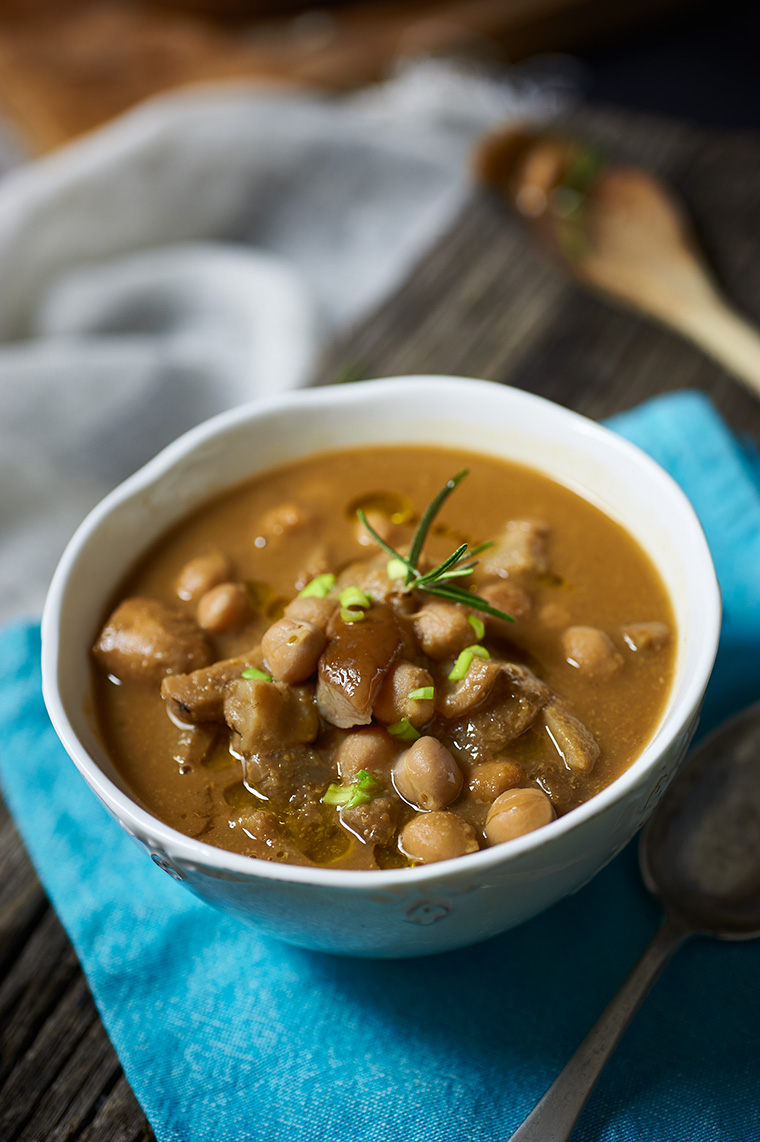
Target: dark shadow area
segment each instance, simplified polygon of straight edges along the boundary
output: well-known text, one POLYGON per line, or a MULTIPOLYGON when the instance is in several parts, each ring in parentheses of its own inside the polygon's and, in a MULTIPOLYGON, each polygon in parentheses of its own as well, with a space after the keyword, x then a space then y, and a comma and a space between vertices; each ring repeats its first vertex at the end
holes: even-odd
POLYGON ((760 128, 760 70, 756 56, 760 39, 760 9, 754 5, 712 2, 699 4, 614 39, 599 44, 585 52, 576 53, 587 71, 583 94, 590 100, 686 119, 708 126, 735 128, 760 128))

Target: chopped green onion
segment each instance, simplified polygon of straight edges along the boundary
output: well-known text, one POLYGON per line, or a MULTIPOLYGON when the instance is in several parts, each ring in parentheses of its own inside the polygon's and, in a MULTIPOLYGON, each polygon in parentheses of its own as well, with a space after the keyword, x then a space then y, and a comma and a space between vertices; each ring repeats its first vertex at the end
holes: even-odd
POLYGON ((343 808, 349 808, 370 802, 382 788, 381 783, 372 775, 363 769, 358 772, 356 781, 348 786, 331 783, 322 798, 322 803, 343 808))
POLYGON ((372 601, 370 596, 355 586, 348 586, 340 593, 339 598, 341 605, 341 617, 343 621, 349 623, 363 621, 365 617, 365 609, 371 605, 372 601))
POLYGON ((458 656, 456 661, 452 669, 447 676, 450 681, 460 681, 466 676, 474 656, 470 651, 463 650, 458 656))
POLYGON ((434 686, 426 686, 411 691, 408 695, 409 699, 420 700, 426 700, 433 699, 435 695, 435 691, 434 686))
POLYGON ((340 592, 339 601, 342 607, 351 608, 359 607, 357 608, 365 609, 370 606, 372 601, 371 597, 356 586, 349 586, 340 592))
POLYGON ((388 561, 386 568, 387 577, 391 580, 399 580, 406 577, 408 567, 399 559, 394 558, 388 561))
POLYGON ((365 611, 358 608, 345 608, 341 608, 341 617, 344 622, 349 623, 353 623, 363 621, 365 618, 365 611))
POLYGON ((412 725, 406 717, 402 717, 400 721, 392 725, 388 726, 388 732, 400 741, 407 741, 412 742, 417 740, 421 735, 412 725))
POLYGON ((475 656, 484 659, 490 659, 490 654, 486 648, 478 644, 474 644, 464 649, 459 655, 452 669, 448 675, 449 681, 461 681, 466 675, 475 656))
POLYGON ((478 616, 474 615, 468 615, 468 622, 472 627, 476 635, 476 639, 482 639, 485 632, 485 626, 482 619, 478 616))
POLYGON ((299 597, 315 597, 322 598, 326 597, 334 586, 336 581, 335 575, 329 572, 318 575, 307 584, 299 593, 299 597))
POLYGON ((331 782, 322 798, 322 803, 329 805, 342 806, 346 804, 350 799, 352 795, 352 786, 344 786, 331 782))
POLYGON ((248 680, 257 680, 269 682, 273 681, 272 676, 259 669, 254 667, 250 667, 245 669, 242 673, 242 678, 248 680))

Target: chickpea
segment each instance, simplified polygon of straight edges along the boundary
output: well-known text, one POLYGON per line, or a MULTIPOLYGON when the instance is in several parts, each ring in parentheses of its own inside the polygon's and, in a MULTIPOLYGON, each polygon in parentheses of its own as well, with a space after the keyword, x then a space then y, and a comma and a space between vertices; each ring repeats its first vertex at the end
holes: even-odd
POLYGON ((541 790, 535 787, 512 789, 499 795, 493 803, 488 812, 485 825, 485 837, 492 846, 526 834, 551 822, 556 816, 554 808, 548 796, 541 790))
POLYGON ((284 612, 285 616, 294 620, 308 622, 325 632, 328 625, 338 606, 338 600, 335 598, 311 596, 297 596, 287 604, 284 612))
POLYGON ((294 581, 294 586, 297 591, 301 590, 316 577, 331 570, 333 561, 324 545, 320 544, 311 550, 296 575, 294 581))
POLYGON ((552 601, 545 604, 541 607, 538 615, 538 619, 541 625, 553 630, 558 630, 569 625, 571 621, 571 614, 568 608, 562 603, 556 601, 552 601))
POLYGON ((670 638, 670 630, 666 624, 658 621, 650 621, 646 622, 631 623, 621 629, 622 637, 631 651, 654 651, 662 649, 668 642, 670 638))
POLYGON ((433 678, 427 670, 408 661, 400 660, 393 664, 386 675, 373 707, 373 714, 380 721, 386 724, 393 724, 406 717, 415 728, 420 728, 432 719, 435 711, 435 698, 410 699, 409 694, 418 689, 433 687, 433 678))
POLYGON ((593 626, 578 625, 566 628, 562 636, 562 650, 568 662, 592 678, 609 678, 623 666, 623 658, 606 632, 593 626))
POLYGON ((505 759, 497 759, 476 765, 470 775, 468 782, 468 789, 471 796, 479 802, 493 802, 499 795, 520 784, 522 777, 522 772, 520 768, 515 762, 505 759))
POLYGON ((230 580, 232 569, 230 561, 221 550, 196 557, 184 564, 176 581, 176 593, 182 600, 196 602, 204 595, 215 587, 230 580))
MULTIPOLYGON (((392 543, 395 531, 395 527, 391 519, 384 512, 370 509, 364 513, 368 523, 386 543, 392 543)), ((357 520, 355 526, 355 536, 360 545, 368 547, 376 546, 376 541, 361 521, 357 520)))
POLYGON ((284 502, 267 511, 259 522, 259 534, 266 539, 287 535, 300 530, 310 523, 312 518, 310 513, 296 502, 284 502))
POLYGON ((343 783, 352 783, 362 769, 378 777, 385 776, 398 752, 398 747, 386 730, 378 726, 367 726, 347 733, 336 752, 336 759, 339 775, 343 783))
MULTIPOLYGON (((515 620, 526 618, 532 610, 532 599, 525 589, 513 581, 508 579, 494 582, 487 585, 480 592, 481 597, 493 606, 509 615, 515 620)), ((506 636, 510 634, 513 624, 490 615, 484 614, 480 616, 484 622, 487 630, 492 633, 506 636)))
POLYGON ((206 631, 213 633, 221 633, 237 629, 245 625, 251 618, 250 602, 244 586, 240 583, 226 582, 214 587, 203 595, 198 603, 197 614, 198 623, 206 631))
POLYGON ((267 664, 274 680, 291 684, 303 682, 316 671, 319 658, 326 644, 326 637, 323 631, 311 623, 283 617, 268 628, 262 639, 261 647, 267 664))
POLYGON ((461 791, 463 780, 462 772, 450 752, 433 736, 420 737, 402 754, 394 768, 393 777, 396 789, 406 802, 421 810, 440 810, 452 802, 461 791))
POLYGON ((450 812, 432 812, 418 815, 405 825, 399 837, 399 850, 410 859, 418 863, 427 864, 456 857, 477 851, 479 847, 477 835, 473 827, 461 818, 450 812))
POLYGON ((468 621, 468 612, 460 605, 442 600, 433 600, 428 602, 419 610, 414 618, 414 631, 423 653, 436 660, 455 655, 475 640, 473 628, 468 621))

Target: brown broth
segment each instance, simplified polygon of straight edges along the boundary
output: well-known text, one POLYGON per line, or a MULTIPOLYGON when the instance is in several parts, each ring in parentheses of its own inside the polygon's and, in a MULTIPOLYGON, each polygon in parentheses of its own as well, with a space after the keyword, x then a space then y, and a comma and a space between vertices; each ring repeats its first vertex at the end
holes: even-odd
MULTIPOLYGON (((537 783, 550 793, 558 814, 564 814, 609 784, 634 761, 656 729, 671 688, 676 640, 673 613, 666 591, 653 565, 630 535, 591 503, 529 468, 464 451, 408 447, 366 449, 319 455, 258 477, 210 502, 173 529, 127 575, 116 599, 143 594, 177 605, 175 582, 187 560, 219 548, 231 558, 236 579, 249 583, 261 609, 244 629, 212 639, 218 659, 247 651, 322 562, 336 569, 373 552, 358 545, 350 506, 395 494, 411 507, 412 520, 400 526, 400 543, 409 542, 415 520, 445 481, 464 467, 470 472, 444 506, 425 550, 441 559, 464 539, 474 545, 494 537, 509 519, 538 519, 549 523, 550 572, 531 581, 533 612, 510 630, 510 651, 567 701, 601 746, 601 755, 591 774, 572 773, 558 763, 538 722, 508 747, 506 754, 524 767, 525 784, 537 783), (592 625, 608 632, 626 663, 610 680, 590 680, 565 660, 559 631, 540 620, 546 604, 561 606, 569 624, 592 625), (654 620, 667 624, 672 634, 667 646, 654 652, 631 652, 620 634, 622 624, 654 620), (309 521, 290 534, 261 541, 264 517, 285 501, 302 506, 309 521)), ((263 804, 242 784, 241 763, 230 754, 222 731, 202 762, 177 761, 177 733, 156 687, 112 680, 94 668, 96 707, 102 735, 116 767, 142 806, 180 832, 240 853, 256 851, 234 813, 263 804)), ((283 832, 313 861, 343 867, 373 867, 372 852, 335 824, 335 812, 319 805, 307 831, 282 807, 276 807, 283 832)), ((485 808, 462 798, 450 807, 481 830, 485 808)), ((392 846, 384 846, 374 855, 381 866, 408 863, 392 846)))

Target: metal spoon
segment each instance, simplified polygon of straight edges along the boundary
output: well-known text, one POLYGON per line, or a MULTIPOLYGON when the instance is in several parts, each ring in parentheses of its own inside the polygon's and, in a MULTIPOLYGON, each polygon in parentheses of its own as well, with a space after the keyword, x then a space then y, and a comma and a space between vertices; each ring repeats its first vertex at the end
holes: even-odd
POLYGON ((641 872, 647 886, 660 900, 665 910, 665 922, 621 989, 546 1093, 514 1134, 509 1142, 567 1142, 600 1074, 632 1018, 677 947, 689 936, 697 933, 731 941, 760 937, 760 702, 708 737, 679 773, 642 834, 639 851, 641 872))

